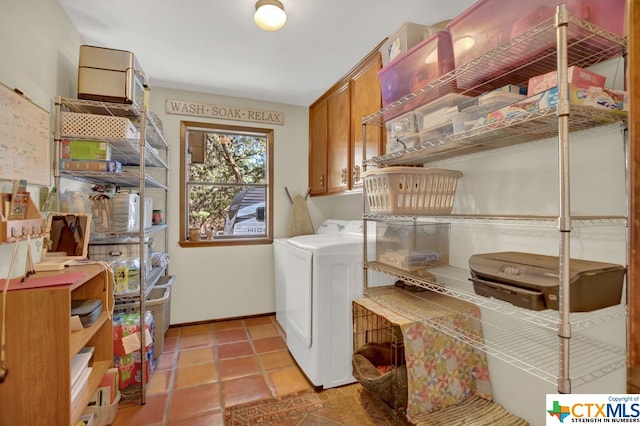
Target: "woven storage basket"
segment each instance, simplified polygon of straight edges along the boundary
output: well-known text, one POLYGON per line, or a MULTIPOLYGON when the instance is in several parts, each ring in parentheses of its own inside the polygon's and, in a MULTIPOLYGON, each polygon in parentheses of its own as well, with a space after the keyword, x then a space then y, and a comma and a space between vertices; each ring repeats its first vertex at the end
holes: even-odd
MULTIPOLYGON (((407 409, 408 393, 407 371, 406 365, 401 365, 393 368, 384 374, 379 371, 374 363, 369 358, 372 353, 361 348, 354 352, 352 360, 353 375, 363 387, 370 391, 398 412, 403 412, 407 409)), ((375 363, 380 363, 380 365, 389 365, 392 360, 379 360, 375 363)))
POLYGON ((61 117, 61 132, 64 137, 71 138, 75 137, 84 138, 98 138, 133 139, 139 137, 139 133, 131 121, 127 118, 93 114, 89 114, 66 112, 62 112, 61 117))
POLYGON ((366 199, 371 213, 388 214, 410 214, 431 215, 450 214, 453 207, 458 178, 463 175, 460 171, 435 168, 395 167, 389 167, 371 170, 364 174, 364 185, 366 193, 366 199))

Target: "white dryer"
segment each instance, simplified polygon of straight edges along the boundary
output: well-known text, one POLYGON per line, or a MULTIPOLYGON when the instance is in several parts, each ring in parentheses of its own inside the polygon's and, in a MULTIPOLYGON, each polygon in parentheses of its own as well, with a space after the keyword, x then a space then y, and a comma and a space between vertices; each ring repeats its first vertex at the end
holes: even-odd
MULTIPOLYGON (((288 348, 298 364, 315 387, 330 388, 354 382, 351 364, 353 345, 351 304, 354 299, 363 296, 363 238, 361 221, 342 221, 328 220, 320 227, 317 234, 288 238, 284 266, 285 276, 284 307, 288 348)), ((389 277, 372 277, 372 285, 387 285, 391 283, 389 277)), ((375 250, 375 237, 370 238, 369 251, 375 250)))

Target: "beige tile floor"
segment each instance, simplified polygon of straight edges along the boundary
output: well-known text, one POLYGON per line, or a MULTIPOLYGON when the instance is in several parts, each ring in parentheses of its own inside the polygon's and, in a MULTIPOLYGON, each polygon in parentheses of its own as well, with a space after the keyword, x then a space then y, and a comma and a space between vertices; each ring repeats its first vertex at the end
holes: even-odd
POLYGON ((180 327, 170 328, 166 336, 163 352, 157 361, 157 368, 150 379, 145 404, 140 406, 139 401, 127 401, 120 403, 113 426, 165 425, 178 426, 223 425, 224 408, 247 402, 270 398, 313 388, 307 380, 287 350, 284 333, 272 314, 267 316, 180 327))

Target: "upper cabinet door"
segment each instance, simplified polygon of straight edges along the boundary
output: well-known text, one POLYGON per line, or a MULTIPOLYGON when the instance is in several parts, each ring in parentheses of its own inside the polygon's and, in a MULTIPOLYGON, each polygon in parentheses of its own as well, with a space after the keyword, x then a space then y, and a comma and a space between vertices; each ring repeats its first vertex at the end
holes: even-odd
POLYGON ((349 157, 350 149, 350 98, 349 81, 328 97, 327 101, 328 133, 328 183, 327 192, 332 193, 341 192, 349 189, 350 181, 350 161, 349 157))
POLYGON ((378 71, 383 67, 379 51, 375 50, 361 65, 352 79, 351 84, 351 156, 352 160, 351 173, 351 188, 360 188, 362 184, 362 164, 364 159, 379 156, 382 152, 382 146, 383 128, 376 126, 367 126, 366 133, 366 153, 363 153, 363 137, 362 118, 376 112, 382 108, 380 86, 378 78, 378 71))
POLYGON ((327 193, 327 163, 328 143, 327 98, 313 104, 309 110, 309 161, 308 165, 309 175, 309 185, 311 195, 322 195, 327 193))

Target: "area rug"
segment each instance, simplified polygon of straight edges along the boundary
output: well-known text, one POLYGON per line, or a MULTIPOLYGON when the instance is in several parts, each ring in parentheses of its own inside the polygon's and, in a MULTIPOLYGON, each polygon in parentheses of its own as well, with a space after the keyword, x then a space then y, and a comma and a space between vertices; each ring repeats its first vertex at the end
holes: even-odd
POLYGON ((359 383, 325 390, 320 392, 308 391, 231 407, 225 409, 225 426, 254 425, 311 426, 321 425, 372 426, 399 425, 408 424, 400 416, 396 416, 384 403, 369 393, 359 383))

